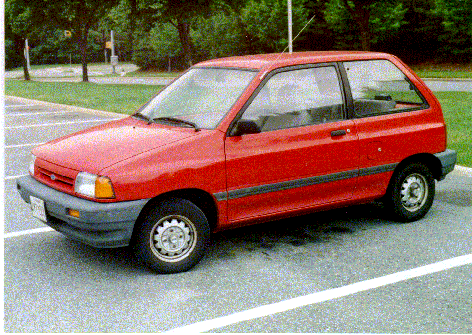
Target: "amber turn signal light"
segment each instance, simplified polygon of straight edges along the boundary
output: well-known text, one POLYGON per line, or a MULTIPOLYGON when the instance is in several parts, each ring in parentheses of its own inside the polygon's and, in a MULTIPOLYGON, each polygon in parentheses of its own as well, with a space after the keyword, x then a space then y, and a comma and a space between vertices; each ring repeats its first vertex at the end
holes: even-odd
POLYGON ((115 198, 115 196, 112 184, 110 179, 106 177, 98 177, 95 181, 95 198, 96 198, 108 199, 115 198))

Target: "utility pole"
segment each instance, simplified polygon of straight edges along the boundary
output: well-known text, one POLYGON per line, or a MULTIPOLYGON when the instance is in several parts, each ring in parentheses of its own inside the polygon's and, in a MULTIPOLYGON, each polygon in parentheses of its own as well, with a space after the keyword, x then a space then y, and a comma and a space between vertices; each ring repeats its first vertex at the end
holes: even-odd
POLYGON ((27 64, 27 67, 28 71, 31 71, 30 63, 29 52, 28 39, 25 39, 25 56, 27 64))
POLYGON ((287 0, 288 12, 288 41, 289 53, 291 54, 293 50, 292 43, 292 4, 291 0, 287 0))
POLYGON ((114 37, 114 33, 112 29, 111 31, 111 55, 110 60, 112 67, 112 73, 115 74, 116 74, 116 72, 115 68, 118 64, 118 56, 115 56, 115 52, 114 37))
POLYGON ((105 30, 104 29, 102 33, 103 35, 103 40, 105 43, 104 54, 105 64, 107 64, 107 42, 105 30))

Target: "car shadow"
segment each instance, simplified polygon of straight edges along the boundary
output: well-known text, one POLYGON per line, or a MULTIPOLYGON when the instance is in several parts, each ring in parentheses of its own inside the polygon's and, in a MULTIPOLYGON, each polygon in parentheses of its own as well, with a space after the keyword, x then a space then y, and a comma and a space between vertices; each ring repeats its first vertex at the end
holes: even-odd
MULTIPOLYGON (((257 255, 266 255, 290 248, 308 248, 342 239, 344 235, 352 235, 359 231, 394 223, 384 218, 383 211, 380 204, 365 204, 315 213, 228 230, 213 234, 211 243, 203 260, 197 267, 199 271, 210 271, 204 267, 218 266, 220 262, 239 259, 243 261, 245 257, 257 255)), ((57 233, 55 239, 56 248, 62 252, 67 261, 77 263, 88 272, 102 272, 106 276, 122 275, 133 276, 152 275, 153 273, 135 256, 131 247, 127 247, 107 249, 99 249, 88 246, 57 233)), ((43 251, 47 258, 47 252, 43 251)))
POLYGON ((393 223, 385 218, 382 204, 370 203, 308 214, 275 221, 267 222, 221 232, 213 235, 209 254, 217 258, 229 258, 236 257, 236 253, 245 252, 249 253, 258 252, 265 254, 270 251, 274 251, 290 247, 295 248, 312 244, 328 243, 333 240, 339 239, 344 235, 352 235, 358 231, 393 223))

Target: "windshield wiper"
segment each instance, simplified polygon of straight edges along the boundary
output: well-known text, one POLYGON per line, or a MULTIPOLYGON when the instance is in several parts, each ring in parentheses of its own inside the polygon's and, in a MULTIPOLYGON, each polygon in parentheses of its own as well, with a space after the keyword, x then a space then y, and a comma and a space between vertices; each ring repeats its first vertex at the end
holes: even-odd
POLYGON ((132 114, 132 116, 142 119, 143 119, 149 123, 150 123, 151 120, 150 119, 147 115, 145 115, 140 112, 135 112, 137 113, 132 114))
POLYGON ((200 130, 196 124, 190 121, 184 120, 178 118, 172 117, 156 117, 149 121, 161 121, 168 122, 176 124, 182 124, 190 126, 194 128, 196 132, 200 130))

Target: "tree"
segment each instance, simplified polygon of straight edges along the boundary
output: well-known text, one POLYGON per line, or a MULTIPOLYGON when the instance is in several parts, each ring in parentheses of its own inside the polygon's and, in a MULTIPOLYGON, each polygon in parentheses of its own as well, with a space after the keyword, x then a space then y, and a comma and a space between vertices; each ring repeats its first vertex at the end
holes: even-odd
POLYGON ((334 49, 335 41, 334 30, 327 21, 325 13, 328 2, 324 0, 313 0, 306 3, 306 8, 308 12, 308 17, 313 19, 300 36, 297 41, 297 50, 330 50, 334 49))
POLYGON ((375 0, 341 0, 344 6, 352 16, 356 23, 360 33, 361 46, 362 50, 369 51, 371 48, 371 35, 369 25, 371 7, 375 0))
POLYGON ((60 29, 72 31, 72 37, 77 43, 80 51, 82 64, 82 82, 88 82, 87 57, 88 38, 90 29, 98 23, 110 9, 118 3, 118 0, 111 0, 107 1, 99 0, 77 0, 63 1, 45 0, 39 1, 29 0, 29 5, 36 13, 42 13, 43 17, 54 21, 60 29))
POLYGON ((197 19, 191 35, 195 45, 196 50, 201 58, 215 58, 250 53, 253 49, 248 45, 245 33, 245 29, 242 25, 242 20, 238 19, 237 15, 230 13, 227 14, 222 11, 219 11, 207 18, 201 17, 197 19))
MULTIPOLYGON (((242 10, 242 18, 249 32, 256 38, 256 52, 282 52, 288 44, 287 7, 287 0, 250 0, 242 10)), ((292 18, 293 30, 295 33, 299 32, 308 21, 308 12, 305 8, 305 0, 292 0, 292 18)))
POLYGON ((185 59, 188 66, 193 65, 194 59, 194 51, 195 51, 190 34, 190 24, 191 20, 199 15, 208 14, 211 8, 211 0, 158 0, 160 17, 161 22, 169 22, 177 29, 182 47, 185 59))
POLYGON ((15 52, 14 54, 19 58, 23 68, 25 80, 30 80, 30 76, 26 59, 24 54, 25 42, 28 36, 34 28, 33 15, 30 7, 24 1, 6 0, 5 5, 5 35, 13 40, 13 44, 15 52))
POLYGON ((246 22, 243 21, 241 13, 244 7, 248 4, 248 0, 215 0, 214 5, 216 12, 222 11, 224 13, 224 17, 223 21, 227 20, 231 21, 226 34, 234 32, 233 40, 238 35, 242 37, 236 45, 232 45, 233 48, 238 48, 240 54, 251 54, 256 53, 256 38, 248 29, 246 22))
POLYGON ((406 22, 404 19, 406 10, 401 2, 391 1, 393 0, 377 1, 369 0, 361 1, 332 0, 326 3, 325 14, 325 18, 334 33, 335 48, 346 49, 359 49, 367 51, 374 49, 389 47, 400 31, 400 29, 406 22))
POLYGON ((433 60, 440 56, 440 52, 441 46, 439 42, 439 36, 443 33, 444 29, 441 25, 442 19, 435 11, 434 0, 403 0, 399 2, 403 8, 404 14, 401 20, 401 29, 395 32, 376 45, 383 51, 394 53, 407 62, 413 64, 433 60))
POLYGON ((467 62, 472 62, 472 2, 469 0, 436 0, 436 10, 442 18, 442 24, 445 30, 439 39, 442 43, 441 43, 444 54, 449 55, 453 55, 456 59, 467 62))

